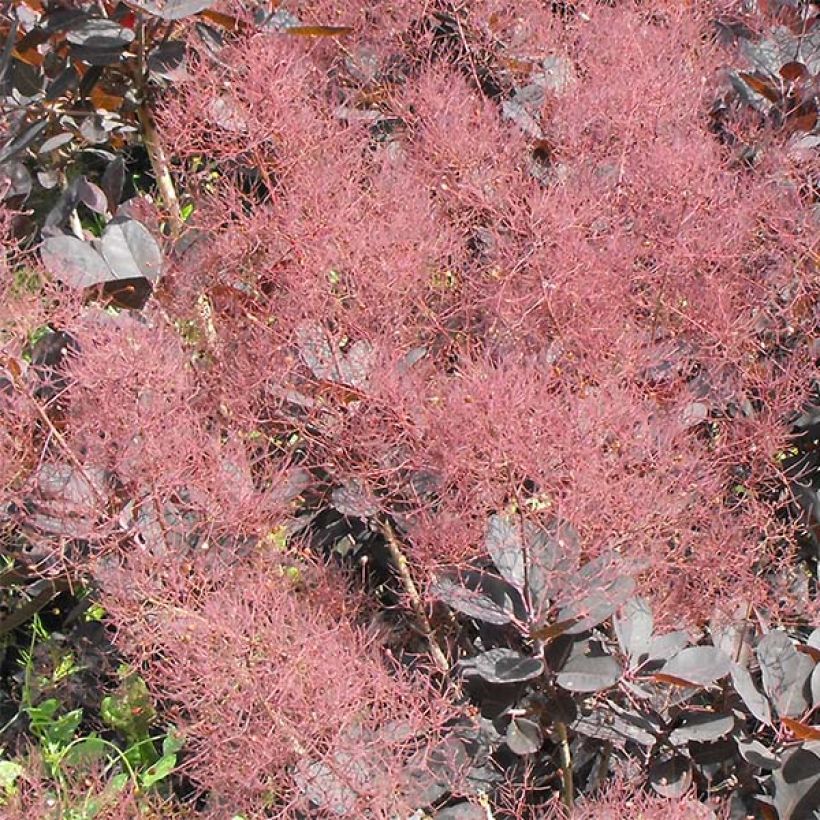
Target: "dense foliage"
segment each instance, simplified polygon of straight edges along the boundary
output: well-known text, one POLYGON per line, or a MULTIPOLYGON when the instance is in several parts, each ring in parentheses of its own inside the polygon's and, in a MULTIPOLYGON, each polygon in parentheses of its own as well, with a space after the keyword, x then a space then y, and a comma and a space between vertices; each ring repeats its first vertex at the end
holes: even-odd
POLYGON ((0 198, 0 543, 3 547, 0 802, 10 817, 746 817, 811 818, 820 800, 820 627, 816 577, 820 546, 820 298, 820 8, 809 0, 372 2, 212 0, 19 0, 0 4, 0 198))

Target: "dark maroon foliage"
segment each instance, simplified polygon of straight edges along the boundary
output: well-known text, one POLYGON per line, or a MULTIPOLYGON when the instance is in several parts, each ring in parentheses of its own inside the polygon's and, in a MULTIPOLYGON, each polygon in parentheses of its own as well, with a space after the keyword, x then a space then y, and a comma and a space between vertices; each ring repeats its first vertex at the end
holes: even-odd
MULTIPOLYGON (((186 735, 184 774, 205 815, 394 817, 490 800, 499 817, 562 816, 578 796, 577 816, 711 817, 727 808, 807 806, 820 783, 809 766, 820 693, 816 663, 818 520, 816 374, 820 295, 817 166, 820 23, 812 3, 652 2, 288 3, 237 2, 101 4, 108 16, 75 22, 8 64, 47 87, 53 67, 38 67, 35 52, 102 77, 121 102, 99 144, 140 132, 157 186, 152 202, 131 194, 122 158, 83 159, 91 112, 61 123, 70 137, 58 146, 54 111, 9 115, 0 186, 4 248, 0 318, 0 521, 5 545, 28 577, 93 584, 121 651, 186 735), (151 66, 138 76, 133 30, 156 34, 151 66), (62 187, 53 191, 29 172, 40 153, 62 187), (19 215, 28 206, 43 213, 35 231, 19 215), (167 194, 171 180, 191 215, 167 194)), ((81 89, 64 99, 86 106, 81 89)))

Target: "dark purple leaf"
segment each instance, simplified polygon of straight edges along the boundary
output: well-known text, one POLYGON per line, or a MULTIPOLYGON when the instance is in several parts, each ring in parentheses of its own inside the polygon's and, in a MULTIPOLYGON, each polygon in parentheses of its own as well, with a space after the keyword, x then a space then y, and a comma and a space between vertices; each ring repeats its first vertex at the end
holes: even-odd
POLYGON ((39 136, 46 128, 49 120, 45 117, 24 128, 8 143, 0 150, 0 163, 4 162, 29 146, 36 141, 39 136))
POLYGON ((461 663, 466 675, 477 675, 489 683, 500 684, 519 683, 540 677, 544 671, 544 665, 541 659, 523 654, 507 648, 496 648, 488 651, 461 663))
POLYGON ((19 22, 15 15, 10 29, 6 36, 2 51, 0 54, 0 85, 5 78, 11 60, 12 54, 17 43, 17 34, 19 22))
POLYGON ((57 279, 74 288, 83 288, 103 283, 116 278, 101 255, 89 244, 73 236, 59 235, 46 238, 40 246, 40 253, 44 266, 50 270, 57 279))
POLYGON ((107 211, 107 199, 103 191, 95 184, 89 181, 83 176, 78 179, 77 190, 79 201, 85 204, 91 210, 98 214, 104 215, 107 211))
POLYGON ((775 770, 772 775, 774 786, 774 804, 780 818, 790 818, 794 820, 816 816, 814 813, 820 804, 820 757, 806 747, 798 747, 784 754, 781 767, 775 770))
POLYGON ((674 745, 682 745, 690 741, 703 742, 713 742, 726 735, 734 729, 735 721, 733 715, 691 710, 682 713, 675 729, 671 732, 670 739, 674 745))
POLYGON ((610 742, 619 747, 623 747, 628 742, 632 742, 650 748, 657 742, 656 732, 660 730, 651 724, 647 719, 636 713, 627 712, 620 714, 605 707, 601 706, 594 709, 590 714, 579 716, 571 725, 572 730, 584 736, 610 742))
POLYGON ((84 20, 70 30, 66 36, 67 41, 74 46, 80 46, 87 49, 104 51, 113 50, 122 51, 135 39, 135 33, 131 29, 121 26, 113 20, 104 18, 89 18, 84 20))
POLYGON ((131 4, 140 8, 150 14, 169 21, 182 19, 208 9, 215 4, 215 0, 133 0, 131 4))
POLYGON ((297 342, 302 359, 316 378, 347 385, 356 388, 363 388, 368 384, 370 371, 372 367, 374 352, 372 346, 366 340, 359 340, 343 350, 331 345, 329 334, 319 324, 306 324, 297 329, 297 342))
POLYGON ((478 804, 466 802, 462 802, 442 809, 434 815, 435 820, 486 820, 487 816, 487 811, 478 804))
POLYGON ((651 638, 647 653, 647 662, 665 662, 678 653, 682 649, 688 645, 690 641, 689 634, 685 631, 680 630, 651 638))
POLYGON ((547 606, 549 600, 558 597, 568 578, 577 568, 581 549, 580 536, 571 523, 562 519, 557 519, 544 528, 525 528, 525 535, 529 551, 529 560, 527 584, 531 598, 535 608, 547 606))
POLYGON ((814 668, 814 663, 810 657, 798 652, 787 634, 779 630, 772 630, 760 640, 756 651, 761 670, 764 690, 769 697, 779 716, 797 717, 809 708, 810 687, 809 680, 814 668))
POLYGON ((113 161, 108 164, 101 178, 100 186, 105 195, 108 205, 108 212, 115 214, 119 205, 123 190, 125 175, 125 164, 122 156, 117 156, 113 161))
POLYGON ((515 754, 520 755, 534 754, 539 750, 543 742, 543 735, 539 723, 526 717, 516 716, 511 721, 507 728, 505 739, 507 745, 515 754))
POLYGON ((614 617, 613 621, 616 634, 622 652, 634 662, 647 653, 654 626, 654 621, 650 605, 644 598, 636 597, 627 601, 621 608, 619 613, 614 617))
POLYGON ((603 589, 592 593, 579 601, 571 604, 560 610, 556 619, 560 622, 576 619, 576 622, 565 631, 569 634, 578 634, 589 630, 600 624, 612 615, 614 611, 626 601, 633 593, 635 589, 635 581, 630 577, 622 576, 603 589))
POLYGON ((22 162, 16 161, 12 161, 0 166, 0 200, 4 200, 13 197, 23 197, 24 200, 29 196, 32 186, 32 180, 31 175, 26 167, 22 162))
POLYGON ((430 594, 462 614, 490 623, 501 625, 509 623, 513 617, 512 613, 504 609, 490 598, 479 592, 467 588, 446 578, 438 580, 431 585, 430 594))
POLYGON ((157 76, 172 81, 180 81, 187 76, 184 64, 186 53, 186 44, 180 40, 170 40, 160 45, 151 51, 148 58, 148 67, 152 76, 157 76))
POLYGON ((520 518, 511 521, 508 516, 495 514, 490 517, 485 537, 485 545, 496 567, 503 578, 520 591, 524 589, 526 574, 526 564, 520 518))
POLYGON ((352 816, 358 801, 358 793, 363 790, 376 774, 363 756, 354 756, 347 752, 337 752, 329 762, 320 761, 308 762, 301 760, 294 772, 293 779, 297 786, 316 808, 330 816, 352 816))
POLYGON ((677 754, 673 754, 661 758, 655 761, 649 771, 649 782, 653 789, 664 798, 671 799, 679 799, 687 792, 692 782, 692 771, 690 761, 684 756, 677 754))
POLYGON ((571 658, 557 676, 557 684, 566 690, 574 692, 594 692, 609 688, 615 685, 622 675, 622 668, 616 659, 607 655, 599 656, 583 656, 571 658))
POLYGON ((336 488, 332 491, 331 498, 334 508, 343 515, 355 518, 366 519, 378 514, 379 508, 377 500, 360 481, 353 479, 336 488))
POLYGON ((738 738, 737 743, 738 749, 743 759, 755 766, 765 770, 770 771, 780 767, 781 761, 777 755, 761 743, 753 739, 746 740, 738 738))
POLYGON ((45 170, 37 171, 36 175, 39 183, 45 190, 50 190, 57 186, 60 180, 59 170, 45 170))
POLYGON ((100 286, 100 298, 106 305, 134 310, 139 310, 143 308, 153 292, 152 284, 143 277, 109 281, 100 286))
POLYGON ((684 649, 668 661, 660 670, 661 674, 682 680, 697 686, 709 686, 729 673, 731 668, 731 660, 723 651, 711 646, 697 646, 684 649))
POLYGON ((57 100, 77 85, 79 78, 77 71, 73 66, 69 65, 60 72, 48 85, 46 90, 45 99, 49 101, 57 100))
POLYGON ((753 716, 766 725, 772 725, 772 716, 768 699, 756 688, 748 671, 738 664, 732 663, 730 672, 735 690, 753 716))
POLYGON ((158 280, 162 270, 162 257, 160 249, 156 241, 144 225, 136 220, 116 218, 106 226, 101 239, 101 249, 102 255, 114 273, 114 278, 133 278, 142 276, 152 282, 158 280))
POLYGON ((80 126, 80 133, 84 140, 91 144, 98 144, 103 143, 109 140, 110 120, 108 123, 100 116, 89 116, 84 118, 80 126))
POLYGON ((812 697, 812 706, 816 709, 820 708, 820 664, 816 664, 811 676, 810 682, 810 686, 812 697))

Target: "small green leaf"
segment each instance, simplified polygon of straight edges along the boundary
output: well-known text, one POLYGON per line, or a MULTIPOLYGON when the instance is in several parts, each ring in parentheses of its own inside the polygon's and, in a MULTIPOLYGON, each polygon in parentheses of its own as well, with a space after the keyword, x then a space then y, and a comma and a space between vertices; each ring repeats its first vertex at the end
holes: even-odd
POLYGON ((147 789, 169 776, 176 766, 177 759, 176 754, 165 754, 153 765, 140 775, 140 784, 142 788, 147 789))
POLYGON ((162 749, 163 756, 175 754, 181 750, 184 744, 184 740, 183 736, 175 727, 171 726, 168 730, 166 735, 163 740, 162 749))
POLYGON ((24 773, 23 767, 19 764, 13 761, 5 760, 0 760, 0 787, 6 795, 12 794, 15 788, 17 779, 24 773))
POLYGON ((105 756, 107 745, 104 740, 94 735, 91 735, 71 745, 63 759, 64 764, 70 766, 86 766, 101 759, 105 756))

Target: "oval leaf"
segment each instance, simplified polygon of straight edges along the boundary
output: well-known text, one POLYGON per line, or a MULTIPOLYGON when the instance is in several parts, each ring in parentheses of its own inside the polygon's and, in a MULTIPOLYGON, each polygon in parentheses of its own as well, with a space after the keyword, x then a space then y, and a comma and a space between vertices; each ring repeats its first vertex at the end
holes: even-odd
POLYGON ((77 193, 80 201, 84 204, 91 210, 98 214, 104 215, 108 209, 108 202, 105 194, 100 187, 88 180, 83 176, 78 179, 77 188, 77 193))
POLYGON ((661 669, 661 674, 675 678, 696 686, 709 686, 729 673, 731 668, 731 662, 729 658, 722 650, 709 646, 696 646, 684 649, 667 662, 661 669))
POLYGON ((169 21, 182 19, 208 9, 215 4, 215 0, 132 0, 131 5, 136 6, 153 15, 169 21))
POLYGON ((483 653, 463 663, 466 674, 474 673, 489 683, 500 684, 518 683, 537 678, 543 674, 545 668, 542 659, 529 656, 507 648, 497 648, 483 653))
POLYGON ((495 565, 502 577, 518 590, 523 590, 526 575, 524 547, 521 532, 520 522, 511 522, 507 516, 495 514, 490 517, 485 537, 485 545, 495 565))
POLYGON ((66 38, 69 43, 91 49, 102 50, 121 50, 127 47, 135 38, 135 32, 122 26, 112 20, 103 18, 89 18, 75 26, 67 33, 66 38))
POLYGON ((160 248, 145 226, 133 219, 117 219, 108 224, 101 237, 101 252, 114 274, 114 278, 121 279, 143 277, 154 283, 161 275, 162 258, 160 248))
POLYGON ((674 755, 656 761, 651 767, 649 773, 650 784, 655 791, 663 797, 669 799, 679 799, 687 792, 692 782, 692 771, 690 761, 681 755, 674 755))
POLYGON ((104 283, 115 278, 103 257, 88 244, 73 236, 59 235, 46 238, 40 246, 40 252, 43 263, 57 279, 74 288, 83 288, 104 283))
POLYGON ((797 717, 809 708, 808 698, 809 680, 814 668, 814 663, 811 658, 798 652, 788 635, 780 630, 773 630, 764 636, 759 643, 756 652, 761 668, 763 687, 780 717, 797 717))
POLYGON ((582 656, 571 659, 557 676, 557 684, 568 691, 577 692, 594 692, 609 688, 617 683, 622 674, 622 668, 615 658, 603 654, 603 656, 582 656))
POLYGON ((634 661, 647 652, 654 627, 654 621, 650 605, 644 598, 636 597, 626 602, 614 619, 614 626, 617 639, 623 653, 634 661))
POLYGON ((569 634, 579 634, 593 628, 608 619, 633 593, 635 589, 635 581, 631 577, 621 576, 605 588, 597 591, 565 607, 559 611, 557 620, 561 622, 572 619, 576 619, 576 623, 565 631, 569 634))
POLYGON ((684 648, 690 641, 689 635, 684 629, 657 636, 651 639, 649 645, 647 653, 647 662, 651 663, 666 662, 684 648))
POLYGON ((524 755, 536 753, 540 748, 543 742, 543 736, 540 725, 536 722, 525 717, 514 717, 508 725, 505 740, 508 747, 517 755, 524 755))
POLYGON ((509 623, 512 619, 512 614, 506 611, 490 598, 477 591, 471 590, 446 578, 438 580, 431 585, 431 595, 462 614, 493 624, 501 625, 509 623))
POLYGON ((771 775, 774 785, 774 801, 779 817, 794 820, 813 817, 815 809, 820 803, 820 758, 807 748, 797 747, 789 754, 784 755, 781 766, 771 775))
POLYGON ((711 713, 693 710, 684 712, 680 717, 678 726, 671 732, 670 739, 674 745, 682 745, 690 741, 703 742, 714 742, 732 731, 735 721, 732 715, 711 713))
POLYGON ((733 663, 730 670, 732 680, 735 690, 753 716, 766 725, 772 725, 772 716, 768 699, 756 688, 748 671, 737 664, 733 663))
POLYGON ((761 743, 753 739, 745 740, 737 738, 738 749, 743 759, 755 766, 768 771, 774 770, 780 766, 780 760, 778 756, 761 743))

